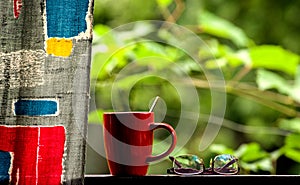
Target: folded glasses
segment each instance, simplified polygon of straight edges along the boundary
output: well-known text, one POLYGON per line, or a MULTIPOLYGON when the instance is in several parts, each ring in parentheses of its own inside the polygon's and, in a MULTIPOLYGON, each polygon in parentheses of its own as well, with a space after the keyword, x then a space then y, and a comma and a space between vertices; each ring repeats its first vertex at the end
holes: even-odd
POLYGON ((171 174, 186 175, 208 174, 233 175, 238 174, 239 170, 238 160, 239 159, 234 156, 229 154, 223 154, 215 156, 213 160, 210 161, 210 167, 205 169, 204 160, 195 155, 189 154, 183 154, 185 155, 180 155, 175 157, 173 156, 169 156, 169 158, 173 163, 173 167, 168 169, 167 173, 171 174))

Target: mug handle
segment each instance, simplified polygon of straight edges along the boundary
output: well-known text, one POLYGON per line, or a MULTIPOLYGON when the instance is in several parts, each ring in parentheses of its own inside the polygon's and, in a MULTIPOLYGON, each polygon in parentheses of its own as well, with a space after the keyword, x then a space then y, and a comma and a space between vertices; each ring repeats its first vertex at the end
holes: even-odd
POLYGON ((164 152, 160 154, 153 156, 148 157, 146 160, 147 163, 159 160, 169 155, 175 148, 177 141, 177 136, 175 131, 171 125, 164 123, 153 123, 150 125, 150 129, 154 131, 155 130, 161 128, 166 129, 171 134, 172 138, 172 142, 169 148, 164 152))

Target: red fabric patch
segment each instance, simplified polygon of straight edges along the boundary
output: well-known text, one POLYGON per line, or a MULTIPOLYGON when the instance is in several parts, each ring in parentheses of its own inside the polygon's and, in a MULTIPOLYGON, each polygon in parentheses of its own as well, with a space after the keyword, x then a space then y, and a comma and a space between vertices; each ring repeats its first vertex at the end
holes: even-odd
POLYGON ((14 153, 13 154, 13 158, 11 166, 10 177, 11 184, 19 184, 23 185, 28 184, 32 185, 36 184, 41 185, 58 185, 62 183, 62 160, 64 151, 65 139, 65 130, 63 126, 0 126, 0 150, 14 153))
POLYGON ((17 19, 19 16, 21 12, 22 4, 22 0, 14 0, 13 7, 14 13, 14 17, 17 19))

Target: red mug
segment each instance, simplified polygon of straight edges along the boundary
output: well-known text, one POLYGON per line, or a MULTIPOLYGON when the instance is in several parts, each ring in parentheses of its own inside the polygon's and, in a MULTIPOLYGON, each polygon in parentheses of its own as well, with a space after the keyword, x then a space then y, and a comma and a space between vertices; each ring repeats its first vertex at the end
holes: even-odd
POLYGON ((103 114, 104 122, 103 134, 104 138, 104 144, 109 170, 112 175, 124 175, 143 176, 147 174, 149 163, 155 161, 159 160, 169 155, 174 150, 177 139, 176 133, 172 126, 166 123, 154 123, 154 112, 142 112, 136 111, 134 112, 106 112, 103 114), (152 150, 154 135, 153 131, 160 128, 165 129, 172 135, 172 142, 167 150, 157 155, 152 155, 152 150))

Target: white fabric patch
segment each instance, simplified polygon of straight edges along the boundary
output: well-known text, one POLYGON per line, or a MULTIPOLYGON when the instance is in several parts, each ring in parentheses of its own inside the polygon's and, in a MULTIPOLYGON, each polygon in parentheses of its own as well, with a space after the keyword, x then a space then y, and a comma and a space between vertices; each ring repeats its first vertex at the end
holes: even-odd
POLYGON ((45 62, 45 52, 42 50, 20 50, 20 51, 8 53, 0 53, 0 88, 7 88, 7 85, 9 85, 9 88, 30 87, 34 87, 43 84, 44 80, 43 79, 44 71, 43 67, 45 62))

